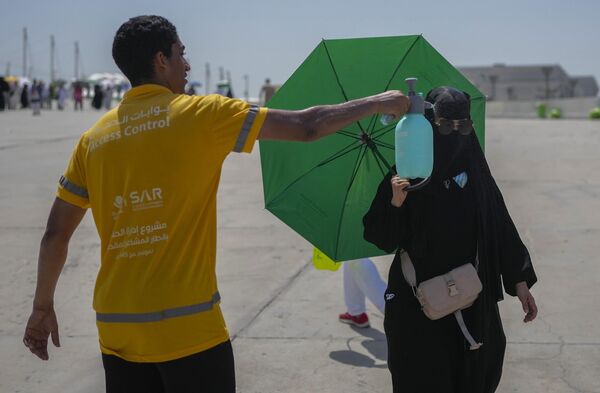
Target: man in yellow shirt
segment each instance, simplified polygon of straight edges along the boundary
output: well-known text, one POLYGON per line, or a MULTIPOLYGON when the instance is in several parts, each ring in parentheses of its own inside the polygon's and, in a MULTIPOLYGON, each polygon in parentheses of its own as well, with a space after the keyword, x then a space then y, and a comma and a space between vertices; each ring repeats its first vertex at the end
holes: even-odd
POLYGON ((59 346, 57 319, 53 307, 54 290, 66 258, 69 239, 90 207, 101 241, 101 264, 94 291, 94 304, 108 392, 177 392, 182 391, 235 392, 233 353, 219 304, 220 298, 215 275, 216 243, 216 197, 223 161, 230 152, 251 152, 255 139, 311 141, 332 133, 355 121, 375 113, 385 113, 400 117, 408 110, 408 100, 397 90, 337 105, 318 106, 299 111, 271 110, 252 106, 245 102, 216 95, 188 96, 184 94, 189 65, 184 57, 184 48, 173 25, 163 17, 139 16, 124 23, 116 33, 113 44, 113 59, 134 86, 117 107, 107 113, 81 136, 59 185, 40 247, 37 287, 32 310, 25 332, 23 343, 41 359, 48 360, 47 341, 50 335, 55 346, 59 346))

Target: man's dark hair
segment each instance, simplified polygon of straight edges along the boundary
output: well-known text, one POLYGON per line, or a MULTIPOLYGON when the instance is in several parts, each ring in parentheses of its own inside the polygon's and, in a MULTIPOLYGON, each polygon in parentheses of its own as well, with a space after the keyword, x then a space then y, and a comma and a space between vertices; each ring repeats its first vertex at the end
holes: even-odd
POLYGON ((144 15, 132 18, 120 26, 114 37, 112 50, 113 60, 133 85, 138 85, 144 80, 152 77, 154 73, 153 64, 153 58, 156 53, 161 52, 167 57, 171 57, 171 46, 179 39, 175 26, 166 19, 155 15, 144 15))

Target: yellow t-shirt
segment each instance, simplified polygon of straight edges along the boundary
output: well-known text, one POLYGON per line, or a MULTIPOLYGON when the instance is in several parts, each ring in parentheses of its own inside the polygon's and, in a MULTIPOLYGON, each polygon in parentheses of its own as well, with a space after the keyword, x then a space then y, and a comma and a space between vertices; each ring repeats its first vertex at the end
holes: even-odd
POLYGON ((251 106, 246 102, 216 95, 192 96, 174 94, 166 88, 156 85, 142 85, 127 92, 121 104, 106 114, 80 138, 57 192, 58 197, 77 206, 91 209, 101 241, 101 264, 94 291, 94 300, 101 352, 137 362, 158 362, 172 360, 206 350, 229 339, 228 334, 220 308, 215 269, 216 249, 216 196, 223 161, 230 151, 250 152, 266 116, 267 109, 251 106))

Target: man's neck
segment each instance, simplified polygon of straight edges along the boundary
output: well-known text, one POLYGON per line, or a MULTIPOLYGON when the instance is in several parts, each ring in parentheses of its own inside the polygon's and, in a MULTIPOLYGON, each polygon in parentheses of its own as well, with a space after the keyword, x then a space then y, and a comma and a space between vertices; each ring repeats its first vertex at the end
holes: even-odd
POLYGON ((132 84, 132 88, 137 87, 147 84, 152 84, 162 86, 171 90, 171 88, 166 81, 165 81, 160 78, 151 78, 147 79, 144 79, 135 84, 132 84))

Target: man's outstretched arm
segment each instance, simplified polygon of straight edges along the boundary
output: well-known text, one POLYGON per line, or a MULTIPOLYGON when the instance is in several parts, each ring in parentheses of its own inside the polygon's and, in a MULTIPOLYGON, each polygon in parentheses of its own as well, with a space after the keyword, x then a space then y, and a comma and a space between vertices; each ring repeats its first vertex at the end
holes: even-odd
POLYGON ((41 242, 38 263, 37 285, 33 303, 33 309, 28 321, 23 340, 24 344, 38 357, 44 360, 48 359, 47 343, 50 335, 55 346, 60 346, 57 321, 54 309, 54 294, 57 282, 66 260, 69 240, 85 214, 86 210, 70 204, 60 199, 56 198, 50 212, 45 233, 41 242))
POLYGON ((304 110, 294 111, 270 109, 257 139, 297 141, 313 141, 337 131, 361 119, 378 113, 392 115, 396 118, 402 117, 407 111, 410 105, 408 98, 399 91, 394 90, 336 105, 315 106, 304 110))

